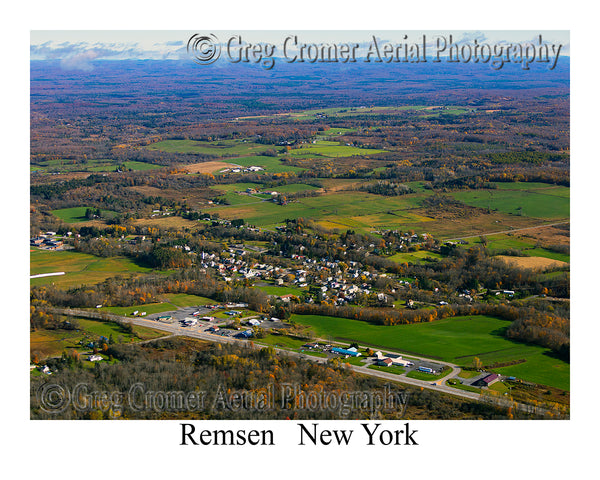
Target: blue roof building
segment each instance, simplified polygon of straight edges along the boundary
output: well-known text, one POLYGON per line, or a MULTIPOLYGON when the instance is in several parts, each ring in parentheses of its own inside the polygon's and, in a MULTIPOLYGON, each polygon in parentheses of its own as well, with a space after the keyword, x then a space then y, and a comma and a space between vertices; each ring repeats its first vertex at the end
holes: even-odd
POLYGON ((362 355, 358 352, 337 347, 333 347, 331 351, 335 353, 346 355, 349 355, 355 357, 362 355))

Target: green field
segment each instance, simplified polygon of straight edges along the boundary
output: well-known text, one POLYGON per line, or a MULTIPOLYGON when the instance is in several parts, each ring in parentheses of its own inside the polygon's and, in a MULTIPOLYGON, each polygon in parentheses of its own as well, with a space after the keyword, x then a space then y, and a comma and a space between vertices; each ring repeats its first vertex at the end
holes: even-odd
POLYGON ((407 375, 407 377, 421 380, 434 382, 435 381, 445 377, 451 372, 451 369, 447 368, 439 374, 432 374, 415 370, 410 371, 407 375))
MULTIPOLYGON (((306 169, 289 165, 281 160, 281 156, 277 157, 263 156, 245 156, 243 157, 239 157, 228 159, 228 163, 236 164, 244 167, 257 166, 264 168, 266 172, 272 173, 291 172, 300 172, 306 169)), ((256 172, 260 174, 265 172, 256 172)))
POLYGON ((145 147, 150 150, 154 150, 172 153, 194 153, 224 157, 234 157, 244 155, 259 155, 264 152, 273 148, 273 146, 257 144, 251 141, 233 139, 235 140, 220 140, 209 142, 205 141, 183 140, 166 140, 154 143, 145 147))
POLYGON ((303 184, 289 184, 285 185, 282 185, 272 188, 279 193, 289 194, 290 193, 295 193, 303 191, 319 190, 319 188, 311 185, 303 184))
POLYGON ((266 227, 277 225, 287 218, 295 218, 302 217, 317 220, 325 219, 336 224, 327 228, 353 228, 363 231, 369 231, 375 226, 380 227, 415 223, 431 220, 414 213, 406 211, 417 207, 422 195, 417 194, 398 197, 384 197, 363 192, 336 192, 331 194, 302 198, 283 206, 270 202, 258 202, 253 205, 218 206, 209 211, 217 211, 221 217, 229 219, 238 218, 244 218, 248 224, 266 227))
POLYGON ((108 322, 77 318, 76 320, 79 325, 79 330, 39 330, 30 333, 30 351, 37 354, 41 359, 51 356, 60 356, 65 349, 74 349, 80 352, 88 352, 91 348, 80 345, 80 340, 91 341, 98 340, 101 335, 107 338, 113 337, 113 341, 127 343, 137 340, 146 340, 166 336, 164 332, 141 326, 133 326, 133 334, 129 333, 120 325, 114 322, 108 322))
POLYGON ((270 334, 265 337, 257 340, 256 342, 262 344, 271 345, 275 347, 295 350, 300 348, 310 340, 308 340, 293 338, 287 336, 270 334))
MULTIPOLYGON (((305 110, 296 112, 272 115, 267 115, 244 117, 240 117, 239 120, 259 118, 271 118, 288 117, 295 120, 305 120, 314 118, 318 115, 326 115, 330 117, 344 117, 360 115, 379 115, 383 114, 392 115, 398 115, 410 110, 418 111, 427 108, 423 106, 372 106, 366 107, 343 107, 325 108, 305 110)), ((452 107, 458 109, 461 107, 452 107)), ((330 130, 336 130, 334 127, 330 130)))
POLYGON ((298 296, 302 295, 303 291, 304 292, 308 290, 306 288, 302 288, 282 286, 271 286, 259 286, 253 287, 259 289, 270 295, 282 296, 283 295, 292 294, 298 296))
POLYGON ((125 307, 117 307, 109 306, 100 308, 94 310, 101 313, 106 312, 111 313, 116 315, 132 317, 134 311, 144 312, 148 315, 156 313, 160 313, 169 311, 173 311, 177 309, 173 304, 165 302, 161 302, 157 303, 150 303, 125 307))
POLYGON ((373 365, 369 365, 367 368, 384 372, 389 373, 397 374, 399 375, 405 373, 405 369, 402 367, 398 365, 385 366, 373 365))
POLYGON ((246 183, 238 183, 218 185, 211 186, 210 188, 216 190, 222 191, 226 193, 245 192, 247 188, 259 189, 263 188, 262 184, 252 183, 244 182, 246 183))
POLYGON ((80 172, 114 172, 118 167, 123 165, 126 169, 137 171, 142 171, 163 168, 163 166, 139 161, 127 161, 121 162, 109 159, 90 159, 83 163, 78 163, 72 160, 60 159, 49 160, 36 164, 30 165, 30 171, 37 171, 43 173, 57 173, 80 172))
MULTIPOLYGON (((524 254, 528 256, 543 257, 570 263, 570 254, 559 253, 540 247, 536 247, 536 240, 531 238, 519 237, 515 235, 502 234, 500 235, 494 235, 486 236, 487 242, 486 246, 492 255, 497 251, 512 249, 520 250, 524 254)), ((467 240, 467 243, 473 245, 480 245, 481 241, 479 238, 467 240)))
POLYGON ((173 311, 179 308, 212 304, 216 302, 208 298, 195 295, 185 294, 170 294, 164 296, 166 301, 149 303, 125 307, 105 306, 93 311, 102 312, 107 312, 123 316, 133 316, 133 311, 138 311, 138 314, 145 311, 147 315, 164 312, 173 311))
POLYGON ((550 357, 550 351, 542 347, 507 340, 503 335, 510 322, 492 317, 480 315, 465 317, 457 317, 411 325, 386 326, 374 325, 356 320, 310 315, 293 315, 292 320, 312 327, 317 336, 324 338, 332 337, 340 340, 353 341, 374 346, 451 362, 461 365, 470 365, 475 355, 485 364, 521 359, 526 359, 525 363, 493 370, 508 375, 512 375, 530 381, 560 388, 569 390, 569 363, 550 357))
POLYGON ((368 155, 380 153, 385 153, 385 150, 370 149, 348 146, 335 141, 315 140, 314 143, 303 144, 300 148, 296 148, 289 151, 288 154, 294 156, 305 156, 310 157, 314 156, 333 157, 346 157, 358 155, 368 155))
POLYGON ((451 379, 446 382, 447 385, 458 389, 472 392, 481 394, 481 389, 470 385, 465 385, 458 382, 452 379, 451 379))
POLYGON ((30 275, 58 272, 65 272, 65 275, 30 279, 31 285, 54 284, 61 287, 69 287, 87 284, 94 284, 113 276, 151 272, 150 268, 142 267, 134 263, 131 259, 123 257, 100 257, 73 251, 50 251, 30 248, 30 275))
POLYGON ((401 263, 416 263, 420 264, 427 263, 428 259, 438 259, 445 258, 441 254, 429 251, 421 250, 421 251, 401 253, 398 253, 388 257, 391 260, 401 263))
POLYGON ((318 132, 316 136, 318 138, 329 138, 348 134, 349 133, 357 132, 357 128, 332 127, 327 130, 318 132))
POLYGON ((185 307, 205 305, 209 305, 217 303, 212 299, 195 295, 185 294, 170 294, 166 296, 167 301, 179 307, 185 307))
POLYGON ((470 190, 450 193, 454 198, 468 205, 483 208, 488 208, 509 214, 551 220, 569 219, 570 209, 569 188, 558 186, 532 187, 528 184, 502 184, 502 188, 485 190, 470 190), (515 189, 509 189, 507 185, 512 185, 515 189))
MULTIPOLYGON (((62 209, 52 210, 51 213, 62 220, 67 223, 76 223, 88 221, 90 220, 84 216, 88 207, 72 207, 62 209)), ((117 215, 117 212, 101 209, 101 213, 103 217, 107 218, 111 218, 117 215)))

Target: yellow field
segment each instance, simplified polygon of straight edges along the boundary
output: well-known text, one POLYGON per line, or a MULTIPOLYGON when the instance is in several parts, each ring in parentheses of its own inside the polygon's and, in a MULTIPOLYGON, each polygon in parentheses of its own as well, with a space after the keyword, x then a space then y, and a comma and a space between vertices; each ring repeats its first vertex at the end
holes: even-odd
POLYGON ((219 161, 212 161, 206 162, 186 165, 183 169, 191 173, 212 173, 227 168, 232 168, 237 166, 235 165, 219 161))
POLYGON ((167 216, 163 217, 159 217, 139 219, 134 221, 134 225, 147 226, 161 228, 170 228, 197 227, 198 223, 190 220, 184 219, 182 217, 174 216, 167 216))
POLYGON ((562 261, 541 257, 517 257, 500 255, 494 258, 499 258, 512 265, 520 268, 536 270, 544 270, 551 267, 555 267, 568 266, 568 263, 562 261))

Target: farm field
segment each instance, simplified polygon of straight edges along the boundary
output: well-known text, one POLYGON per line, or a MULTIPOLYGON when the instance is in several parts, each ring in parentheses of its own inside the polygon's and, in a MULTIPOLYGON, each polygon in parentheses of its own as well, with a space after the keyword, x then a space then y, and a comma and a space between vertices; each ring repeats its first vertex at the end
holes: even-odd
POLYGON ((78 163, 72 160, 62 159, 54 159, 31 165, 30 169, 32 172, 47 173, 89 172, 111 172, 116 171, 117 167, 123 166, 128 170, 141 171, 164 168, 163 166, 144 162, 130 160, 122 162, 108 159, 90 159, 83 163, 78 163))
POLYGON ((104 258, 73 251, 49 251, 32 248, 30 252, 30 275, 65 271, 65 275, 30 279, 31 285, 54 284, 61 287, 71 287, 81 285, 98 283, 110 277, 117 275, 129 275, 150 272, 150 268, 139 266, 129 259, 124 257, 108 257, 104 258))
POLYGON ((56 356, 60 356, 65 349, 74 349, 80 352, 86 352, 90 350, 88 347, 83 347, 78 343, 84 339, 89 341, 96 340, 101 336, 108 338, 112 335, 115 342, 120 341, 126 343, 137 340, 145 340, 157 338, 167 335, 163 332, 145 327, 137 326, 133 326, 133 334, 128 333, 118 324, 114 322, 107 322, 78 318, 76 320, 80 328, 77 330, 38 330, 30 333, 30 354, 36 354, 41 359, 56 356))
POLYGON ((520 268, 543 271, 551 268, 568 266, 567 263, 543 257, 520 257, 500 255, 496 257, 510 264, 520 268))
POLYGON ((246 183, 238 183, 218 185, 211 186, 210 188, 218 191, 222 191, 226 193, 243 192, 248 188, 259 189, 263 188, 261 184, 254 183, 250 183, 244 182, 246 183))
POLYGON ((295 156, 313 156, 315 155, 327 157, 345 157, 359 155, 367 155, 381 153, 385 153, 385 150, 370 149, 351 146, 343 145, 335 141, 317 140, 313 142, 315 143, 303 144, 301 148, 293 149, 288 152, 288 155, 295 156))
MULTIPOLYGON (((226 197, 232 205, 211 207, 225 219, 244 218, 249 224, 267 228, 271 228, 288 218, 310 218, 325 228, 345 230, 352 229, 362 233, 371 232, 375 229, 412 229, 421 233, 426 232, 442 238, 454 238, 461 235, 474 236, 489 232, 515 229, 539 225, 540 219, 527 216, 511 215, 501 212, 482 213, 451 219, 435 218, 420 204, 430 193, 423 189, 417 193, 395 197, 388 197, 360 191, 344 191, 357 182, 353 180, 335 181, 323 180, 323 187, 327 193, 313 197, 300 198, 283 206, 246 196, 226 197)), ((245 190, 246 183, 211 187, 216 190, 245 190)), ((563 261, 559 254, 555 255, 543 249, 539 249, 542 253, 531 251, 531 255, 548 257, 563 261)), ((560 197, 550 197, 561 202, 566 202, 568 213, 568 200, 560 197)), ((482 192, 456 192, 456 194, 474 194, 482 195, 482 192)), ((273 187, 277 192, 286 187, 273 187)), ((521 195, 536 195, 522 191, 521 195)), ((547 214, 551 215, 553 210, 547 209, 547 214)), ((257 184, 247 184, 254 189, 257 184)), ((511 192, 503 192, 509 196, 511 192)), ((471 239, 475 243, 479 239, 471 239)), ((540 209, 547 207, 540 205, 540 209)))
MULTIPOLYGON (((457 317, 410 325, 384 326, 370 324, 362 321, 313 315, 293 315, 292 319, 298 323, 311 326, 318 337, 332 338, 348 341, 356 341, 360 343, 451 362, 461 365, 471 365, 473 357, 477 356, 485 364, 525 359, 526 363, 504 368, 519 372, 518 378, 567 390, 569 389, 569 364, 549 355, 550 351, 542 347, 512 341, 503 337, 504 332, 511 322, 492 317, 480 315, 465 317, 457 317)), ((502 374, 504 369, 497 369, 502 374)))
POLYGON ((232 165, 240 166, 244 167, 257 166, 264 168, 264 172, 256 172, 260 174, 266 172, 272 173, 291 172, 300 172, 306 169, 289 165, 282 161, 282 156, 275 157, 267 156, 241 156, 239 157, 231 158, 226 160, 232 165))
POLYGON ((451 107, 447 110, 438 111, 433 109, 437 107, 432 107, 412 105, 406 106, 381 106, 359 107, 344 107, 324 108, 305 110, 297 112, 255 116, 240 117, 236 120, 264 118, 276 118, 287 117, 296 120, 304 120, 311 119, 318 115, 327 115, 328 117, 341 118, 360 115, 376 115, 385 114, 389 115, 402 114, 408 111, 415 111, 430 115, 438 115, 441 113, 451 114, 466 113, 468 109, 460 107, 451 107))
POLYGON ((291 193, 295 193, 303 191, 308 191, 319 190, 319 188, 312 185, 302 184, 289 184, 285 185, 281 185, 272 189, 280 193, 284 193, 288 194, 291 193))
MULTIPOLYGON (((514 235, 502 234, 500 235, 494 235, 486 236, 487 243, 486 246, 492 255, 497 251, 512 249, 519 250, 527 256, 536 257, 542 257, 563 262, 569 263, 570 259, 570 254, 554 252, 545 248, 536 246, 536 240, 522 235, 512 234, 514 235)), ((482 245, 480 238, 473 239, 466 240, 469 245, 482 245)))
POLYGON ((180 167, 182 169, 192 174, 199 174, 216 173, 224 169, 229 168, 235 167, 235 165, 221 161, 210 161, 206 162, 202 162, 191 164, 186 164, 180 167))
MULTIPOLYGON (((260 226, 270 226, 275 225, 287 218, 295 218, 302 217, 317 220, 325 219, 339 222, 341 228, 357 227, 369 231, 372 227, 371 220, 376 217, 365 219, 358 217, 358 221, 351 218, 358 212, 368 215, 390 215, 386 212, 392 211, 397 214, 398 224, 402 224, 402 218, 415 220, 408 211, 405 215, 404 210, 413 208, 418 199, 413 196, 405 196, 401 198, 379 196, 363 192, 335 192, 327 195, 303 198, 283 206, 268 202, 259 202, 255 205, 246 205, 242 207, 214 207, 211 211, 217 211, 221 217, 229 219, 238 218, 243 218, 250 224, 260 226)), ((385 221, 388 217, 383 217, 385 221)))
POLYGON ((537 182, 490 182, 499 190, 525 191, 532 192, 541 193, 569 198, 570 194, 570 187, 537 182))
POLYGON ((204 141, 184 140, 165 140, 148 145, 144 148, 151 150, 162 151, 170 153, 193 153, 223 157, 232 157, 244 155, 256 155, 264 152, 272 148, 272 146, 258 144, 251 141, 239 140, 219 140, 211 142, 204 141))
POLYGON ((433 252, 423 250, 423 251, 400 253, 395 254, 392 256, 388 257, 388 259, 401 263, 427 263, 428 259, 440 259, 445 257, 440 254, 433 252))
MULTIPOLYGON (((85 222, 89 220, 85 216, 86 211, 88 207, 73 207, 61 209, 52 210, 52 214, 59 218, 65 222, 70 224, 75 223, 85 222)), ((118 213, 110 210, 101 210, 102 217, 110 218, 114 217, 118 213)))
POLYGON ((570 214, 569 188, 559 186, 526 190, 522 185, 513 191, 506 188, 491 190, 462 191, 450 193, 454 198, 468 205, 483 208, 488 208, 509 214, 551 220, 568 219, 570 214))
POLYGON ((329 139, 350 133, 356 132, 358 128, 331 127, 327 130, 318 132, 316 136, 317 139, 323 138, 324 139, 329 139))

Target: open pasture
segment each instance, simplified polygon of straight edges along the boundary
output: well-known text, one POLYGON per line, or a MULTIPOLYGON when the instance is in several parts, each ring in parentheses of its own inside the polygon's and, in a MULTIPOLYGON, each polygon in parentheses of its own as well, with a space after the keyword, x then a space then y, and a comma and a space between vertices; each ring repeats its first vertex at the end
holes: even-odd
MULTIPOLYGON (((59 218, 65 222, 70 224, 75 223, 85 222, 89 220, 85 216, 88 207, 72 207, 62 209, 52 210, 52 214, 59 218)), ((118 214, 117 212, 101 209, 102 217, 107 218, 111 218, 118 214)))
POLYGON ((50 251, 34 248, 30 250, 30 275, 45 273, 65 272, 65 275, 30 279, 31 285, 54 284, 61 287, 74 287, 72 286, 95 284, 115 275, 130 275, 152 271, 151 269, 139 266, 129 259, 124 257, 108 257, 104 258, 73 251, 50 251))
POLYGON ((485 190, 474 190, 454 192, 450 194, 456 199, 468 205, 495 210, 508 214, 551 220, 568 219, 570 214, 570 202, 567 187, 549 187, 529 190, 521 188, 511 190, 504 188, 485 190))
POLYGON ((206 141, 184 140, 165 140, 151 144, 145 147, 150 150, 161 151, 172 153, 180 153, 212 155, 222 157, 234 157, 244 155, 258 155, 274 147, 267 145, 262 145, 249 141, 237 139, 227 140, 206 141))
POLYGON ((452 362, 461 365, 470 365, 476 356, 485 364, 523 359, 527 361, 518 365, 497 369, 501 373, 518 371, 518 378, 555 387, 569 390, 569 364, 553 357, 548 349, 538 346, 512 341, 503 336, 511 322, 488 316, 478 315, 449 318, 431 322, 408 325, 387 326, 375 325, 357 320, 311 315, 293 315, 291 319, 298 323, 311 326, 317 335, 322 338, 333 338, 346 341, 353 341, 391 350, 452 362))
POLYGON ((290 150, 287 155, 296 156, 308 156, 339 157, 346 157, 358 155, 368 155, 380 153, 385 153, 385 150, 381 150, 355 147, 341 144, 335 141, 318 140, 313 143, 304 144, 299 148, 290 150))
POLYGON ((269 156, 252 155, 250 156, 243 156, 227 159, 227 161, 236 166, 247 167, 255 166, 262 167, 264 171, 255 172, 259 174, 266 172, 271 173, 294 172, 300 172, 306 169, 289 165, 283 160, 284 156, 273 157, 269 156))

